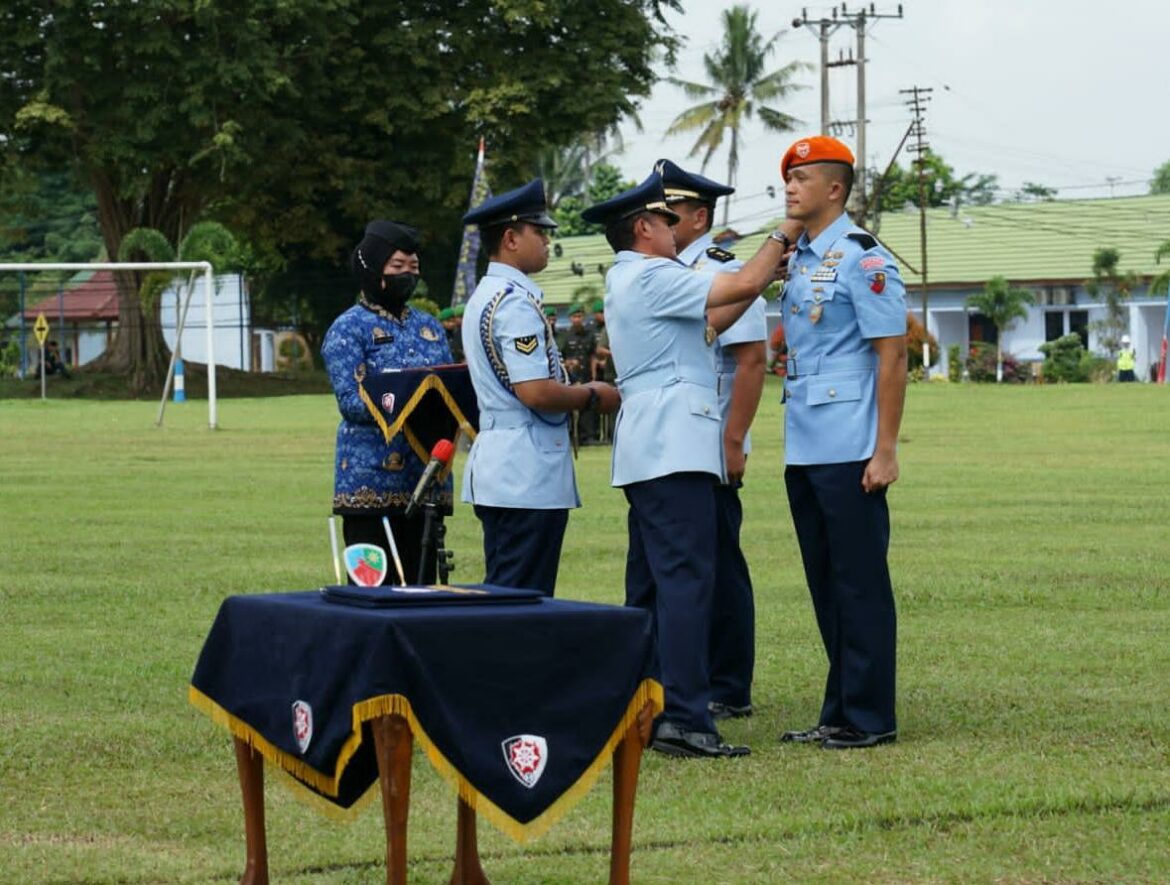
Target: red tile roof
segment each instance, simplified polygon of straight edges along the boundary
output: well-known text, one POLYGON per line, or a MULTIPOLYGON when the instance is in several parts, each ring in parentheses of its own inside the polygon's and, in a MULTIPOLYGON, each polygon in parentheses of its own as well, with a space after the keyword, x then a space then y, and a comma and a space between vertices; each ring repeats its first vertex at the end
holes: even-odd
MULTIPOLYGON (((89 279, 65 290, 63 297, 63 312, 65 320, 80 321, 102 321, 118 319, 118 298, 115 280, 111 271, 95 271, 89 279)), ((28 307, 24 313, 25 320, 31 322, 42 312, 52 321, 56 321, 62 313, 58 296, 54 294, 28 307)))

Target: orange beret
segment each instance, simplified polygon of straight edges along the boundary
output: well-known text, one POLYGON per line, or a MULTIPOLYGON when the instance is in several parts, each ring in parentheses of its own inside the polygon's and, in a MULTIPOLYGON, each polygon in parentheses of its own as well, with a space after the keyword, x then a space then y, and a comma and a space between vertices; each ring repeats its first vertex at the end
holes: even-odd
POLYGON ((856 161, 852 152, 843 142, 828 136, 816 135, 799 140, 788 148, 780 162, 780 174, 783 181, 787 182, 789 169, 804 165, 830 162, 853 166, 856 161))

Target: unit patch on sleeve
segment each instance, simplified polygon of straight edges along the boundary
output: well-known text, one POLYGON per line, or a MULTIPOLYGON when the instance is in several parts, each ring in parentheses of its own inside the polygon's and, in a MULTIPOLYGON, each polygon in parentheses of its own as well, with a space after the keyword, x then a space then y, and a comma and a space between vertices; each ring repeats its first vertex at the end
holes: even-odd
POLYGON ((880 256, 867 256, 862 258, 859 264, 861 270, 866 271, 878 268, 884 267, 885 259, 880 256))
POLYGON ((712 246, 707 249, 705 254, 710 258, 721 263, 725 263, 735 259, 735 254, 716 246, 712 246))
POLYGON ((529 335, 515 338, 515 346, 516 350, 523 354, 528 355, 534 353, 537 348, 539 343, 536 335, 529 335))
POLYGON ((884 272, 877 272, 867 276, 870 288, 876 294, 880 294, 884 291, 886 280, 886 276, 884 272))

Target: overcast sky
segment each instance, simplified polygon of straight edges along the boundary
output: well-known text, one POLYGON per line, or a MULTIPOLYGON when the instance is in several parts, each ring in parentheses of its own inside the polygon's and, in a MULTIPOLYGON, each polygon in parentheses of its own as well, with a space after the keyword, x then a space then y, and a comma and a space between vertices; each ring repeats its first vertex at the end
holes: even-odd
MULTIPOLYGON (((1153 170, 1170 156, 1170 4, 1153 0, 1119 0, 1110 4, 1091 4, 1074 0, 911 0, 903 3, 904 18, 873 21, 867 31, 867 151, 871 167, 884 169, 912 117, 899 90, 916 85, 934 89, 925 119, 928 142, 959 173, 995 173, 1007 194, 1028 180, 1059 188, 1061 198, 1110 196, 1111 191, 1119 196, 1146 193, 1153 170)), ((625 126, 625 152, 616 160, 627 176, 641 180, 659 157, 668 157, 697 172, 702 156, 687 157, 695 135, 666 137, 662 134, 679 111, 695 103, 672 85, 661 82, 642 106, 643 133, 625 126)), ((778 164, 782 153, 798 135, 771 133, 756 119, 744 125, 736 200, 731 212, 748 226, 770 214, 782 214, 782 197, 773 202, 763 195, 768 185, 779 185, 778 164)), ((719 47, 723 10, 735 4, 729 0, 682 0, 686 13, 669 17, 677 32, 687 38, 675 74, 683 79, 704 80, 702 55, 719 47)), ((769 72, 795 59, 819 64, 819 42, 809 29, 791 27, 803 5, 789 0, 749 1, 765 36, 785 30, 768 65, 769 72)), ((820 126, 819 70, 813 69, 798 78, 809 88, 781 107, 804 122, 800 134, 815 134, 820 126)), ((856 119, 856 67, 830 70, 830 117, 835 120, 856 119)), ((843 26, 830 39, 830 61, 855 46, 855 31, 843 26)), ((727 179, 726 140, 705 171, 711 178, 727 179)), ((832 4, 807 4, 810 19, 830 13, 832 4)), ((898 3, 876 3, 876 11, 894 13, 898 3)), ((845 133, 842 138, 854 148, 854 137, 845 133)))

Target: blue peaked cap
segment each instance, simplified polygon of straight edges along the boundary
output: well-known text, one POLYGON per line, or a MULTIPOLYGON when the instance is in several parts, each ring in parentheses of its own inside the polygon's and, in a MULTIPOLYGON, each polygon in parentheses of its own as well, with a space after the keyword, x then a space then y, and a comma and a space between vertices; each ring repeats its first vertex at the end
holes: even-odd
POLYGON ((641 183, 605 201, 587 208, 581 215, 584 220, 591 223, 599 223, 607 227, 623 219, 640 212, 650 212, 666 216, 672 225, 679 221, 679 216, 668 207, 663 190, 662 178, 656 170, 641 183))
POLYGON ((544 184, 542 178, 536 178, 523 186, 489 198, 465 214, 462 220, 464 225, 477 224, 480 228, 522 221, 544 228, 556 228, 557 224, 547 213, 547 203, 544 184))
POLYGON ((735 192, 735 188, 712 180, 700 174, 688 172, 668 159, 661 159, 655 165, 655 171, 662 177, 665 199, 668 204, 689 200, 714 204, 719 197, 730 195, 735 192))

